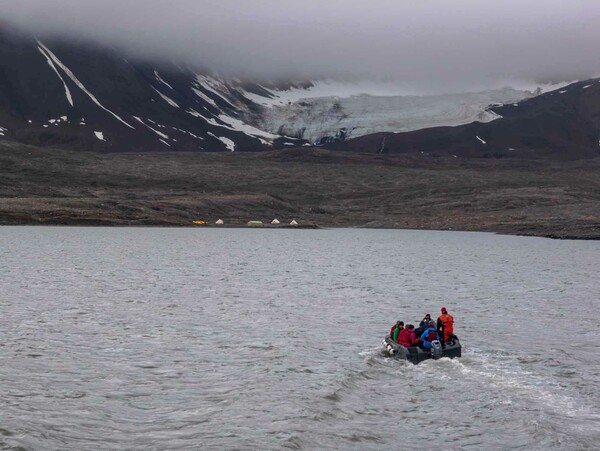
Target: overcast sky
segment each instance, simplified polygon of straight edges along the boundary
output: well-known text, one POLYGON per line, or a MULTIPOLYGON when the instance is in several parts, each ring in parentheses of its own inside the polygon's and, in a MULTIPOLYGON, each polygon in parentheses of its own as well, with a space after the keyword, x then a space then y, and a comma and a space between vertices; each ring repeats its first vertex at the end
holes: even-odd
POLYGON ((393 80, 416 91, 448 92, 501 86, 513 82, 542 81, 570 81, 600 74, 600 0, 2 0, 2 18, 40 34, 57 33, 69 36, 82 36, 121 47, 136 55, 165 57, 201 65, 222 73, 268 78, 285 77, 328 77, 371 78, 393 80))

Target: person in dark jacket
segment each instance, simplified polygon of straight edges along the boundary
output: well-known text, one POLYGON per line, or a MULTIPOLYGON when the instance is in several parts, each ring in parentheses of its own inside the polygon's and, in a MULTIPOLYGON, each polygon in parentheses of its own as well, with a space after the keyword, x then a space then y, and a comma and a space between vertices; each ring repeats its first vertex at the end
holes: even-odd
POLYGON ((416 337, 419 338, 423 332, 428 327, 429 323, 431 320, 431 315, 427 313, 421 321, 418 328, 415 329, 416 337))
POLYGON ((439 340, 439 336, 437 332, 435 321, 431 321, 428 325, 427 329, 423 332, 420 338, 419 346, 424 349, 431 349, 431 342, 435 340, 439 340))

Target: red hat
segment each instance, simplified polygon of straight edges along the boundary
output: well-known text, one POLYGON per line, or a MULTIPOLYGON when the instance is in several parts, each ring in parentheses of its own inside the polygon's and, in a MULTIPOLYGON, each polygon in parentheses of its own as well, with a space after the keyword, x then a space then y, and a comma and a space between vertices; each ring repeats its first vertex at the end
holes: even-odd
POLYGON ((441 310, 442 313, 447 313, 447 311, 446 307, 442 307, 441 310))

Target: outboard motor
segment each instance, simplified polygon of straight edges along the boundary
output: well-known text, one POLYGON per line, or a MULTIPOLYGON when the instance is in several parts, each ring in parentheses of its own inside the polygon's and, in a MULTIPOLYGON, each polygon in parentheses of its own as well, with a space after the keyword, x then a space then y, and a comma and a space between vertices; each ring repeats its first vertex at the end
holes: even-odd
POLYGON ((440 341, 436 340, 435 340, 431 342, 431 354, 432 358, 436 360, 442 357, 442 346, 440 341))

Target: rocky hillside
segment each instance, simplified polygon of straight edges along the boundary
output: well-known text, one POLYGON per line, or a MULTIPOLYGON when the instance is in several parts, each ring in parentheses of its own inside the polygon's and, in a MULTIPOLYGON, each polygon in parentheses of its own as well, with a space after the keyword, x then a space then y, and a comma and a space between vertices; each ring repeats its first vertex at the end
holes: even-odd
POLYGON ((437 127, 399 134, 386 133, 374 134, 334 144, 335 148, 371 153, 412 153, 481 158, 510 158, 570 160, 600 157, 600 79, 593 79, 575 83, 563 88, 517 103, 495 107, 490 110, 500 117, 489 123, 476 122, 456 127, 437 127))
POLYGON ((242 120, 242 115, 251 113, 256 104, 242 95, 247 89, 259 94, 261 89, 256 85, 247 84, 236 89, 221 80, 172 64, 152 65, 130 61, 119 56, 117 51, 79 43, 65 42, 47 42, 10 31, 0 31, 0 139, 8 139, 29 144, 104 151, 254 151, 287 145, 300 145, 303 141, 280 136, 257 129, 242 120))
POLYGON ((559 90, 540 95, 508 88, 480 93, 430 96, 403 96, 390 85, 367 86, 329 81, 305 82, 252 82, 224 78, 172 63, 141 62, 126 58, 116 49, 98 47, 88 43, 39 39, 10 30, 0 24, 0 140, 44 147, 111 152, 204 151, 257 151, 318 145, 369 153, 423 153, 461 157, 574 159, 596 157, 599 150, 600 83, 596 80, 576 83, 559 90))
POLYGON ((256 151, 330 142, 383 131, 406 131, 439 125, 459 125, 477 120, 487 122, 497 118, 488 108, 490 104, 517 102, 533 94, 508 88, 489 92, 430 96, 405 96, 392 84, 365 84, 328 81, 282 82, 264 81, 260 83, 229 79, 175 64, 141 62, 126 58, 116 49, 104 48, 80 42, 39 39, 10 30, 0 24, 0 139, 13 140, 27 144, 102 151, 256 151))

